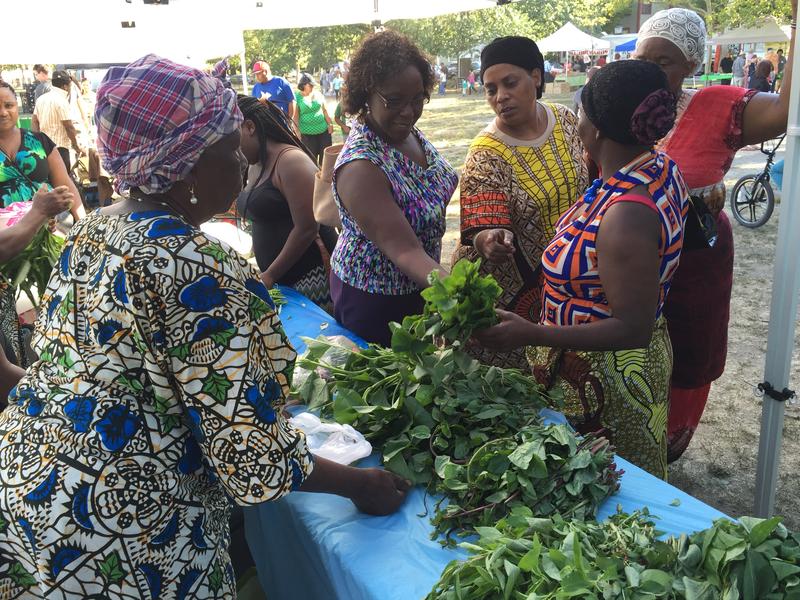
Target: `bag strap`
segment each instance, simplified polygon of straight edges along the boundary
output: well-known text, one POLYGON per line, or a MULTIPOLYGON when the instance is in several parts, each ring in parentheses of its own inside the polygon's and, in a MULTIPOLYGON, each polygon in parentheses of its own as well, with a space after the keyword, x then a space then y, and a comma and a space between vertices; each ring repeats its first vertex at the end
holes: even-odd
POLYGON ((327 249, 320 235, 318 234, 315 239, 315 243, 316 243, 320 253, 325 271, 326 275, 330 275, 331 270, 330 259, 330 254, 327 249))
POLYGON ((710 248, 714 246, 718 236, 715 218, 706 205, 702 196, 694 195, 690 195, 690 200, 688 204, 688 211, 685 224, 683 248, 684 251, 690 251, 710 248))

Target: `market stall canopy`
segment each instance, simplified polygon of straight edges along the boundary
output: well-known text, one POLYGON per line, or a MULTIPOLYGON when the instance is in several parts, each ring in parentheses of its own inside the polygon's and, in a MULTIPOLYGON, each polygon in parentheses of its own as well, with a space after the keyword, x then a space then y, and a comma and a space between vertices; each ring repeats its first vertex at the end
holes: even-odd
POLYGON ((566 22, 559 30, 537 42, 537 44, 543 53, 558 52, 607 51, 610 47, 610 42, 606 40, 594 37, 582 31, 570 22, 566 22))
POLYGON ((614 50, 617 52, 631 52, 635 50, 637 39, 635 38, 633 39, 615 46, 614 50))
POLYGON ((386 22, 392 20, 433 17, 445 14, 495 7, 497 0, 349 0, 338 2, 326 0, 305 0, 301 11, 290 6, 283 0, 264 0, 259 2, 250 0, 232 0, 242 5, 240 10, 219 17, 226 19, 235 18, 241 29, 272 29, 295 28, 363 23, 386 22))
POLYGON ((0 50, 0 64, 66 64, 127 63, 149 53, 155 53, 180 63, 202 67, 208 59, 238 53, 243 45, 241 28, 219 19, 219 4, 204 0, 178 0, 166 5, 144 5, 142 0, 82 0, 78 2, 65 2, 58 0, 13 0, 4 15, 13 25, 4 28, 0 50), (26 22, 38 19, 43 29, 41 34, 31 38, 31 28, 21 25, 26 22))
POLYGON ((75 3, 56 0, 13 0, 4 13, 4 20, 18 25, 4 28, 0 60, 3 64, 61 64, 126 63, 148 53, 155 53, 185 64, 201 67, 208 59, 238 53, 243 49, 242 31, 252 29, 272 29, 337 25, 429 17, 496 6, 496 0, 348 0, 344 3, 325 0, 306 0, 300 9, 282 0, 180 0, 160 0, 159 4, 145 4, 143 0, 81 0, 75 3), (46 20, 50 33, 31 39, 31 29, 21 25, 33 18, 46 20))
POLYGON ((791 38, 790 26, 786 25, 779 25, 774 18, 770 18, 763 21, 757 25, 749 28, 741 27, 730 29, 726 29, 722 34, 712 37, 711 43, 717 45, 780 42, 789 42, 791 38))

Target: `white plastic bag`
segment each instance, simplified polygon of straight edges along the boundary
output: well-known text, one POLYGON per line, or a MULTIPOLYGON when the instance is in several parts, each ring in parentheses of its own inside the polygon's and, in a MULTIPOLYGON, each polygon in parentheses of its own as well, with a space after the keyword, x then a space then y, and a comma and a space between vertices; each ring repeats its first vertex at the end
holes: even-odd
POLYGON ((312 453, 340 464, 347 465, 370 455, 372 451, 372 447, 362 434, 349 425, 344 425, 336 423, 324 423, 312 413, 306 412, 291 418, 289 422, 305 433, 308 447, 312 453))
MULTIPOLYGON (((320 358, 320 362, 332 365, 338 367, 344 366, 353 350, 357 350, 358 346, 350 339, 341 335, 333 336, 321 336, 317 339, 323 338, 334 345, 323 354, 320 358)), ((303 385, 312 372, 300 366, 298 359, 293 373, 292 386, 292 390, 299 390, 303 385)), ((319 368, 315 371, 324 379, 329 379, 330 375, 326 369, 319 368)), ((303 355, 307 354, 307 350, 303 355)))

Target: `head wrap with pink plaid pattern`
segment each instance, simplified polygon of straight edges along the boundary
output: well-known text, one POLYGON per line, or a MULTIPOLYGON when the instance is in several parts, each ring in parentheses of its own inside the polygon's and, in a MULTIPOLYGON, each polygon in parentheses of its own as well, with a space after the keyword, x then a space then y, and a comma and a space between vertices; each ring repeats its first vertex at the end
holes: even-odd
POLYGON ((124 67, 111 67, 97 91, 95 118, 98 130, 98 148, 104 168, 115 177, 120 192, 136 186, 146 193, 163 193, 188 174, 206 148, 237 129, 242 120, 234 92, 224 88, 219 80, 198 70, 150 54, 124 67))

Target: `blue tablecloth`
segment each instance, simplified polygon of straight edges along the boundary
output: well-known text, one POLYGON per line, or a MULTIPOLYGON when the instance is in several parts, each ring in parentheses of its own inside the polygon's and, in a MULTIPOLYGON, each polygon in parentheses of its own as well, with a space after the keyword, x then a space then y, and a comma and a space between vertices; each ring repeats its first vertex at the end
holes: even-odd
MULTIPOLYGON (((245 509, 246 536, 258 570, 260 581, 270 600, 369 600, 414 600, 425 596, 439 578, 445 566, 453 559, 466 556, 462 549, 443 549, 438 542, 430 539, 431 527, 429 520, 435 501, 419 489, 414 489, 399 512, 387 517, 372 517, 359 513, 349 500, 326 494, 294 493, 279 501, 245 509)), ((725 515, 618 457, 617 465, 624 470, 620 491, 602 505, 598 518, 607 518, 620 506, 627 512, 647 506, 659 519, 659 528, 666 533, 687 533, 708 527, 712 521, 725 515)), ((333 318, 292 289, 282 289, 289 303, 282 307, 281 318, 287 333, 299 353, 306 347, 300 337, 344 335, 358 342, 362 341, 337 324, 333 318)), ((374 455, 361 463, 366 466, 378 465, 378 456, 374 455)), ((548 420, 564 420, 558 413, 549 413, 548 420)))

